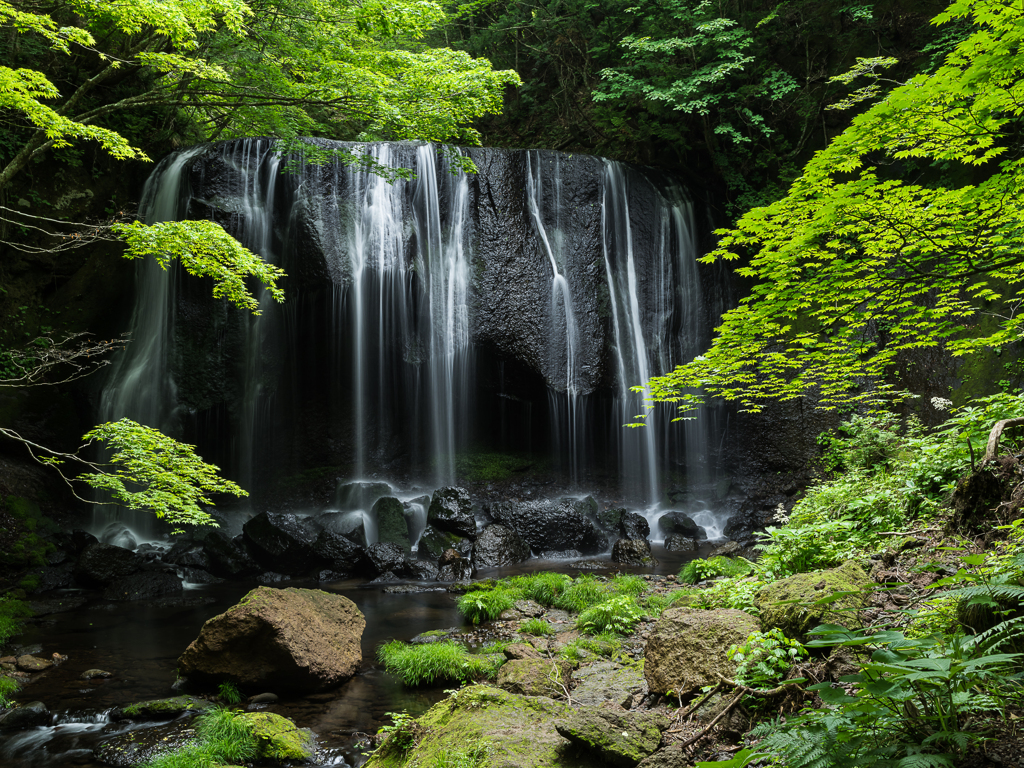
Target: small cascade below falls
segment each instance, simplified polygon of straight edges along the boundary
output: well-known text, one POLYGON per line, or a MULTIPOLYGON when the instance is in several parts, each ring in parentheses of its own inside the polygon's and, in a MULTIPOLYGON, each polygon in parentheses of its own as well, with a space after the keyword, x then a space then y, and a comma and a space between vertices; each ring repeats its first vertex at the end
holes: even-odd
POLYGON ((643 397, 630 389, 692 357, 705 343, 715 320, 703 271, 697 272, 693 207, 679 183, 636 167, 591 157, 536 150, 446 149, 425 143, 319 144, 324 148, 357 148, 378 167, 411 169, 413 177, 391 181, 365 168, 278 156, 270 139, 247 139, 190 149, 165 159, 147 185, 143 210, 147 221, 197 217, 217 221, 249 248, 286 270, 286 302, 279 306, 259 287, 261 316, 253 316, 212 299, 202 283, 141 267, 132 345, 118 362, 103 394, 103 418, 129 416, 197 444, 202 456, 254 493, 337 479, 391 478, 442 485, 464 478, 468 468, 521 466, 552 474, 558 488, 602 488, 638 503, 657 504, 668 489, 709 484, 708 418, 686 425, 671 422, 672 412, 652 411, 643 430, 622 428, 644 410, 643 397), (457 162, 459 152, 480 170, 467 175, 457 162))

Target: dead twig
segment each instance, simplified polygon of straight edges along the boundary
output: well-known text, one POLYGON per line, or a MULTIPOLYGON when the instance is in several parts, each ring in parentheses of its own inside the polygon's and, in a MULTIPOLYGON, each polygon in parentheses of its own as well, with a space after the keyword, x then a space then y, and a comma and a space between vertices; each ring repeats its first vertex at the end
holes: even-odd
POLYGON ((722 711, 703 729, 695 735, 680 745, 680 750, 685 750, 697 742, 709 735, 712 730, 740 701, 744 695, 744 691, 739 691, 736 695, 722 711))

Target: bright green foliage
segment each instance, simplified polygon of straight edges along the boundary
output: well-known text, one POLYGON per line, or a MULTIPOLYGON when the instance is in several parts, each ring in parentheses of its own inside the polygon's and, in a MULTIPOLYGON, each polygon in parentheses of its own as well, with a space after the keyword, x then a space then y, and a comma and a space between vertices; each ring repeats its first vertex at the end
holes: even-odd
POLYGON ((117 503, 132 509, 146 509, 173 524, 211 525, 215 523, 201 505, 212 505, 207 494, 222 493, 243 496, 249 495, 234 483, 217 476, 218 468, 204 462, 194 452, 194 446, 180 443, 153 429, 123 418, 117 422, 100 425, 84 436, 86 441, 98 441, 113 451, 107 466, 96 472, 85 473, 78 478, 95 489, 107 491, 117 503))
POLYGON ((473 590, 459 597, 457 603, 458 611, 475 625, 485 621, 492 621, 498 618, 503 611, 511 609, 516 599, 519 599, 518 593, 503 587, 498 587, 491 589, 473 590))
POLYGON ((20 686, 18 681, 14 678, 8 677, 5 675, 0 675, 0 708, 6 708, 11 707, 14 703, 13 697, 20 691, 20 686))
POLYGON ((477 745, 460 748, 442 749, 438 753, 428 768, 478 768, 486 759, 489 753, 487 745, 477 745))
POLYGON ((504 582, 520 592, 523 598, 533 600, 544 606, 552 606, 560 594, 573 582, 568 575, 551 572, 540 572, 522 576, 511 577, 504 582))
POLYGON ((146 768, 212 768, 226 764, 244 764, 254 759, 258 753, 258 746, 251 727, 243 718, 241 713, 219 708, 212 708, 196 718, 197 741, 175 751, 161 754, 144 764, 146 768))
POLYGON ((612 591, 618 594, 629 595, 636 598, 643 594, 648 588, 647 582, 640 576, 632 574, 621 574, 616 574, 611 578, 609 586, 612 591))
POLYGON ((284 302, 284 291, 276 284, 285 272, 251 252, 232 237, 217 223, 210 221, 177 221, 145 225, 135 221, 129 225, 113 225, 114 232, 124 238, 126 244, 125 257, 132 259, 153 256, 164 270, 176 259, 190 275, 213 278, 213 297, 227 299, 230 303, 259 315, 259 301, 250 293, 244 281, 248 277, 255 277, 264 285, 276 301, 284 302))
POLYGON ((555 601, 555 606, 562 609, 578 613, 607 600, 612 596, 605 585, 591 574, 584 574, 577 578, 555 601))
POLYGON ((698 590, 686 588, 673 590, 665 593, 653 593, 644 598, 643 605, 648 615, 655 618, 659 616, 667 609, 681 604, 685 608, 700 594, 698 590))
POLYGON ((243 696, 235 685, 229 681, 223 681, 218 686, 217 697, 221 700, 230 705, 235 705, 243 702, 243 696))
POLYGON ((440 681, 468 682, 481 677, 492 677, 505 658, 496 654, 483 655, 471 654, 462 644, 449 640, 417 645, 408 644, 395 640, 378 647, 377 657, 387 671, 401 678, 404 684, 409 686, 428 685, 440 681))
POLYGON ((677 576, 682 583, 691 584, 704 580, 720 577, 733 577, 746 575, 752 571, 753 567, 749 561, 743 558, 735 557, 716 556, 708 560, 699 558, 686 563, 677 576))
POLYGON ((548 622, 538 618, 532 618, 522 621, 518 629, 521 633, 539 636, 550 635, 554 633, 554 630, 548 622))
POLYGON ((727 657, 738 664, 734 677, 736 681, 753 688, 771 689, 777 686, 785 677, 791 666, 808 653, 799 641, 787 638, 779 629, 775 628, 763 633, 754 631, 743 644, 730 647, 727 652, 727 657))
POLYGON ((718 247, 703 260, 737 261, 747 252, 753 256, 737 273, 755 284, 750 295, 724 315, 710 351, 651 383, 653 398, 687 408, 702 397, 691 390, 702 386, 707 394, 737 401, 746 411, 759 411, 769 399, 788 400, 812 393, 826 409, 859 404, 876 407, 904 395, 885 379, 904 352, 939 347, 959 356, 1017 341, 1024 327, 1021 314, 1003 308, 1024 299, 1024 234, 1016 203, 1024 183, 1024 162, 1011 149, 1020 130, 1024 88, 1024 9, 998 0, 957 0, 932 21, 936 24, 964 20, 973 31, 955 47, 936 72, 911 78, 861 115, 810 162, 782 200, 746 213, 732 230, 721 230, 718 247), (984 312, 993 322, 980 324, 984 312))
POLYGON ((606 600, 583 611, 577 619, 576 626, 582 631, 592 634, 604 632, 610 632, 623 635, 630 633, 638 621, 644 616, 644 612, 634 598, 626 595, 620 595, 606 600))

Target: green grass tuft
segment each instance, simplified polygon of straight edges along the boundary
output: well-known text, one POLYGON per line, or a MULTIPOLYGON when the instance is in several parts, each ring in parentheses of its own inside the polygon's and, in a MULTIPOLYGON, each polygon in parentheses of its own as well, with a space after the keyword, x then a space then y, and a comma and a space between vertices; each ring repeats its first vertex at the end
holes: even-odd
POLYGON ((254 760, 258 751, 257 744, 250 725, 240 718, 238 713, 218 707, 206 711, 195 719, 198 741, 171 752, 160 754, 144 764, 145 768, 214 768, 228 764, 240 764, 254 760))
POLYGON ((474 624, 497 619, 501 613, 513 607, 514 601, 521 598, 521 593, 517 590, 513 590, 501 585, 489 589, 472 591, 460 596, 457 602, 458 610, 469 620, 474 624))
POLYGON ((219 684, 217 697, 229 705, 240 704, 243 700, 243 696, 236 686, 231 681, 224 681, 219 684))
POLYGON ((645 579, 640 576, 632 574, 622 574, 620 573, 613 576, 610 582, 610 589, 617 594, 628 595, 635 598, 640 596, 648 589, 648 585, 645 579))
POLYGON ((507 580, 510 586, 522 593, 523 598, 534 600, 540 604, 549 607, 553 605, 558 597, 574 582, 567 575, 550 572, 540 572, 535 574, 513 577, 507 580))
POLYGON ((572 612, 579 613, 612 597, 607 587, 591 574, 586 574, 577 578, 555 601, 555 606, 572 612))
POLYGON ((693 584, 703 580, 719 577, 725 577, 730 578, 747 575, 753 571, 753 566, 746 558, 718 556, 708 560, 696 559, 684 565, 677 576, 682 583, 693 584))
POLYGON ((548 622, 538 618, 532 618, 521 622, 519 629, 521 633, 539 636, 554 634, 554 630, 548 622))
POLYGON ((437 681, 467 682, 480 677, 491 677, 504 659, 495 654, 477 655, 469 653, 465 646, 451 640, 422 645, 412 645, 395 640, 378 647, 377 657, 387 671, 397 676, 408 686, 431 684, 437 681))

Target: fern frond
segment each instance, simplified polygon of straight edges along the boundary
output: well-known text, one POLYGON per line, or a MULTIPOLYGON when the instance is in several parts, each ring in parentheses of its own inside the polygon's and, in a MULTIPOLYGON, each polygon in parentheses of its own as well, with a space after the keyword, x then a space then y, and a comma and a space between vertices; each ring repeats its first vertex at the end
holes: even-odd
POLYGON ((1004 621, 976 636, 974 643, 980 648, 987 652, 992 651, 1011 642, 1024 635, 1024 616, 1019 616, 1004 621))

